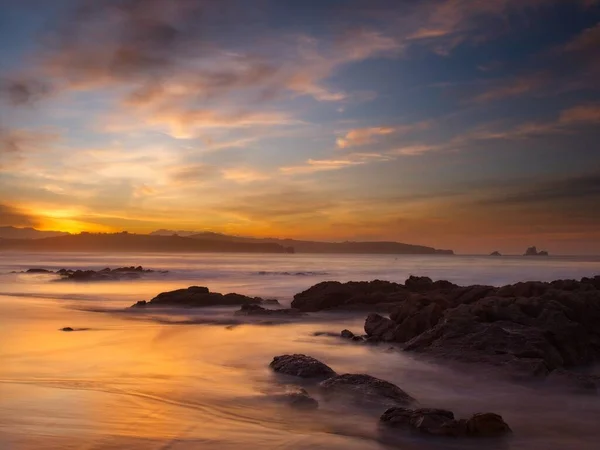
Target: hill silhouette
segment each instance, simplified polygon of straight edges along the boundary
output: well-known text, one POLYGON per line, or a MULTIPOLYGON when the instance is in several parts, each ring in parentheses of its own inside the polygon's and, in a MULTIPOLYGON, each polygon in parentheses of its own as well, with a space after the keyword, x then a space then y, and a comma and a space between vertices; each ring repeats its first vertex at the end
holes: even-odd
POLYGON ((25 228, 19 228, 11 226, 0 226, 0 238, 11 239, 39 239, 48 237, 52 237, 68 235, 70 233, 58 231, 41 231, 34 228, 29 227, 25 228))
POLYGON ((439 250, 431 247, 401 243, 390 241, 375 241, 357 242, 353 241, 339 242, 327 242, 287 239, 267 238, 259 238, 232 236, 213 232, 203 232, 189 237, 193 239, 243 243, 277 244, 286 247, 292 247, 298 253, 338 253, 361 254, 440 254, 451 255, 455 253, 451 250, 439 250))
POLYGON ((0 239, 0 250, 33 251, 76 251, 99 252, 103 251, 120 252, 244 252, 259 253, 284 253, 289 251, 277 243, 251 243, 216 240, 200 240, 177 236, 155 236, 125 233, 109 234, 100 234, 82 233, 77 235, 69 235, 39 239, 0 239))

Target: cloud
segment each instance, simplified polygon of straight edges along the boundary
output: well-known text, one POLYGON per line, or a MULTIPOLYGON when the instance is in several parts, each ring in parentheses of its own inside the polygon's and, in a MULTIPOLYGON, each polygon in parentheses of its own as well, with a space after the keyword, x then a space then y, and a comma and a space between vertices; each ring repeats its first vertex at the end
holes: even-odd
POLYGON ((346 159, 323 159, 319 160, 311 159, 307 160, 305 164, 293 166, 286 166, 279 169, 281 173, 294 175, 297 174, 308 174, 316 172, 329 171, 337 170, 365 164, 370 162, 383 161, 390 159, 384 155, 377 153, 353 153, 346 155, 346 159))
POLYGON ((503 80, 499 82, 492 88, 474 97, 471 101, 477 103, 482 103, 499 100, 507 98, 516 97, 532 92, 537 91, 549 83, 549 78, 547 74, 539 73, 522 76, 507 80, 503 80))
POLYGON ((354 146, 361 146, 373 142, 373 137, 394 133, 396 129, 389 127, 372 127, 368 128, 354 129, 345 134, 345 136, 337 139, 336 142, 337 147, 341 149, 354 146))
POLYGON ((6 98, 12 106, 28 105, 33 103, 49 95, 49 94, 53 89, 49 84, 41 80, 34 78, 29 79, 25 78, 15 79, 10 79, 0 79, 0 96, 6 97, 6 98))
POLYGON ((577 125, 596 124, 600 124, 600 104, 588 104, 573 107, 562 111, 559 118, 558 123, 565 125, 577 125))
POLYGON ((212 127, 244 127, 255 126, 276 127, 295 123, 289 114, 263 107, 264 102, 307 95, 318 101, 356 101, 361 93, 349 93, 333 89, 327 85, 327 80, 344 66, 375 57, 395 57, 401 50, 401 45, 393 38, 379 31, 360 27, 345 29, 329 39, 317 39, 308 35, 293 33, 277 35, 251 27, 240 8, 244 4, 231 0, 220 2, 188 0, 107 0, 101 2, 86 0, 79 3, 66 19, 55 25, 32 70, 37 79, 12 85, 10 92, 16 102, 23 103, 35 96, 46 94, 39 80, 48 80, 58 92, 71 91, 108 91, 118 94, 118 100, 102 127, 119 131, 128 121, 131 128, 163 127, 173 136, 180 138, 196 137, 200 130, 212 127), (232 29, 231 36, 242 35, 243 39, 223 39, 223 29, 214 27, 216 22, 232 29))
MULTIPOLYGON (((499 195, 494 198, 485 199, 485 203, 503 204, 505 205, 553 203, 555 206, 558 201, 578 202, 585 201, 589 206, 600 203, 600 173, 592 173, 590 174, 575 176, 568 178, 560 178, 553 180, 522 187, 516 192, 499 195)), ((600 211, 596 208, 591 208, 596 216, 600 218, 600 211)))
POLYGON ((300 218, 320 217, 329 213, 335 208, 335 203, 322 192, 314 192, 292 187, 279 187, 274 190, 240 196, 218 205, 216 209, 247 220, 262 222, 277 223, 293 221, 296 227, 305 225, 296 221, 300 218))
POLYGON ((350 147, 366 145, 375 142, 378 136, 392 135, 403 135, 411 132, 424 130, 429 128, 431 125, 431 121, 424 121, 411 124, 405 124, 392 127, 385 126, 353 129, 349 131, 342 137, 336 139, 336 144, 338 148, 342 149, 350 147))
POLYGON ((597 55, 600 44, 600 23, 581 32, 565 43, 554 47, 536 56, 539 60, 537 65, 545 67, 534 72, 526 72, 511 78, 492 81, 492 87, 474 97, 471 101, 477 103, 483 103, 534 94, 539 95, 555 95, 562 92, 584 88, 597 89, 597 80, 600 76, 600 59, 597 55))
POLYGON ((178 167, 174 167, 168 171, 169 180, 177 185, 200 184, 215 177, 218 172, 217 168, 213 166, 201 163, 195 163, 178 167))
POLYGON ((61 137, 57 132, 40 130, 39 131, 20 128, 10 129, 0 127, 0 171, 4 168, 10 168, 21 162, 27 157, 37 151, 47 150, 55 145, 60 141, 61 137))
POLYGON ((30 227, 35 227, 39 225, 38 219, 25 212, 18 208, 10 205, 4 204, 0 204, 0 226, 7 226, 30 227))
POLYGON ((221 171, 223 178, 226 180, 234 181, 234 182, 242 184, 266 180, 270 178, 269 176, 263 173, 253 169, 247 168, 228 168, 221 171))

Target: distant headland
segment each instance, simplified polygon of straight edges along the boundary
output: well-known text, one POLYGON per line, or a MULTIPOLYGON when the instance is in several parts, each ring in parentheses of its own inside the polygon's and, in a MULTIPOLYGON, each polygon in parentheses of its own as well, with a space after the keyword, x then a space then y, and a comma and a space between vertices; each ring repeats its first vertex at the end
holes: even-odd
POLYGON ((206 232, 182 236, 178 234, 170 234, 165 230, 149 234, 137 234, 125 232, 117 233, 87 233, 73 234, 63 233, 49 237, 45 232, 27 228, 26 237, 14 238, 20 235, 19 228, 9 227, 0 227, 0 250, 25 251, 73 251, 100 252, 104 251, 117 252, 234 252, 249 253, 331 253, 354 254, 404 254, 427 255, 454 255, 453 250, 441 250, 426 246, 384 241, 360 242, 349 241, 343 242, 326 242, 285 239, 242 237, 210 232, 206 232), (10 228, 9 235, 14 237, 7 238, 5 231, 10 228))

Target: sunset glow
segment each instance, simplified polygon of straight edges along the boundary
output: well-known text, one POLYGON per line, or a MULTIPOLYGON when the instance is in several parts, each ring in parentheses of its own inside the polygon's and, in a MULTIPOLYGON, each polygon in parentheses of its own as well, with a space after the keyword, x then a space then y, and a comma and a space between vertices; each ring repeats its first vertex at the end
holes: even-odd
POLYGON ((0 0, 0 224, 45 230, 148 233, 157 229, 212 231, 249 236, 342 240, 393 240, 470 253, 498 251, 520 253, 531 244, 557 254, 600 254, 600 93, 600 2, 592 0, 503 0, 484 2, 465 0, 281 1, 92 1, 64 0, 48 2, 0 0))

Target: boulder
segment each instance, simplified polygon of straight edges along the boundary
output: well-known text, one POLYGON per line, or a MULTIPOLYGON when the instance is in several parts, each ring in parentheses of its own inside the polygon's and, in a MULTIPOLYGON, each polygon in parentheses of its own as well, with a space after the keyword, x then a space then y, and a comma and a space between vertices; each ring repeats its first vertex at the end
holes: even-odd
POLYGON ((37 274, 50 274, 54 273, 53 271, 45 269, 39 268, 30 268, 24 273, 37 274))
POLYGON ((152 307, 157 306, 180 307, 197 307, 220 306, 236 306, 252 304, 257 305, 262 304, 262 299, 255 297, 249 297, 244 295, 233 293, 225 294, 210 292, 207 287, 192 286, 186 289, 180 289, 161 293, 148 302, 144 301, 137 302, 133 307, 152 307))
POLYGON ((466 434, 466 421, 455 421, 453 412, 448 410, 428 408, 423 408, 414 410, 398 407, 394 407, 385 411, 380 418, 380 424, 387 427, 398 428, 406 428, 417 433, 440 436, 458 436, 466 434))
POLYGON ((496 437, 511 433, 511 429, 506 423, 500 415, 493 413, 477 413, 466 421, 466 430, 468 436, 479 437, 496 437))
POLYGON ((345 329, 341 331, 340 336, 345 339, 352 339, 356 337, 350 330, 345 329))
POLYGON ((335 376, 337 374, 330 367, 314 358, 303 354, 289 354, 274 357, 273 361, 270 363, 270 367, 276 372, 279 373, 303 378, 322 379, 335 376))
POLYGON ((389 382, 364 374, 345 374, 332 377, 320 383, 321 391, 325 399, 344 398, 348 398, 354 401, 387 405, 392 406, 405 406, 416 401, 410 395, 397 386, 389 382))
POLYGON ((467 420, 462 419, 456 420, 453 413, 449 410, 426 408, 412 410, 399 407, 394 407, 385 411, 380 418, 380 424, 389 428, 407 429, 422 434, 437 436, 460 437, 497 437, 510 433, 511 429, 498 414, 490 413, 477 413, 467 420))

